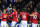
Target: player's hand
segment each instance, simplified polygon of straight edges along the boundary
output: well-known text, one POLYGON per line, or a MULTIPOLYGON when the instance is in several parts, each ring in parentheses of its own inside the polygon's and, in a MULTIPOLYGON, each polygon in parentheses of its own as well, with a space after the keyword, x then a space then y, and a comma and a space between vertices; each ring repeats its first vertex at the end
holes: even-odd
POLYGON ((29 16, 34 16, 34 14, 32 14, 29 16))
POLYGON ((37 12, 33 13, 36 14, 37 14, 37 12))

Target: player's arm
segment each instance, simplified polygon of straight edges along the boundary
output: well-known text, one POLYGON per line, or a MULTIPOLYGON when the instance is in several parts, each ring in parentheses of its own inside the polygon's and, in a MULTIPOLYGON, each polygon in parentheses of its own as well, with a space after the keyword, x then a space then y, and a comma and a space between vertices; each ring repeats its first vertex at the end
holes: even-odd
POLYGON ((19 19, 21 15, 19 13, 18 17, 19 19))
POLYGON ((12 20, 8 17, 11 15, 7 15, 8 20, 12 20))
POLYGON ((14 11, 10 16, 12 17, 14 15, 14 11))
POLYGON ((8 16, 12 17, 13 15, 13 13, 9 15, 8 16))
POLYGON ((33 16, 38 13, 31 13, 30 16, 33 16))
POLYGON ((30 14, 29 16, 34 16, 34 14, 30 14))
POLYGON ((30 16, 34 16, 34 15, 33 11, 30 15, 30 16))
POLYGON ((27 13, 28 16, 33 16, 33 14, 31 14, 27 13))

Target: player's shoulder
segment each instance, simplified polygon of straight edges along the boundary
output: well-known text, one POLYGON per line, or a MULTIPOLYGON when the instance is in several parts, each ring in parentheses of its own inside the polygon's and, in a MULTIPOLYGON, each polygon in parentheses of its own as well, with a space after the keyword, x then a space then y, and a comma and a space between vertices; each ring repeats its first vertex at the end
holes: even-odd
POLYGON ((3 14, 2 12, 1 15, 3 14))
POLYGON ((17 13, 17 11, 15 11, 12 13, 17 13))
POLYGON ((6 13, 5 13, 6 15, 8 14, 6 13))
POLYGON ((33 14, 35 12, 30 13, 33 14))
POLYGON ((25 13, 30 14, 28 12, 25 13))
POLYGON ((16 12, 18 11, 13 11, 16 12))
POLYGON ((37 14, 39 14, 38 11, 37 14))
POLYGON ((23 12, 20 12, 21 15, 23 12))

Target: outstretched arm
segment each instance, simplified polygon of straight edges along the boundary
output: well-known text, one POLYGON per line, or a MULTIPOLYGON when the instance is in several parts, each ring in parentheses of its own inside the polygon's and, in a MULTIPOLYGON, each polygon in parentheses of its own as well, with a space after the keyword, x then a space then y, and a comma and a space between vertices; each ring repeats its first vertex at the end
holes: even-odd
POLYGON ((34 16, 34 14, 30 14, 30 16, 34 16))

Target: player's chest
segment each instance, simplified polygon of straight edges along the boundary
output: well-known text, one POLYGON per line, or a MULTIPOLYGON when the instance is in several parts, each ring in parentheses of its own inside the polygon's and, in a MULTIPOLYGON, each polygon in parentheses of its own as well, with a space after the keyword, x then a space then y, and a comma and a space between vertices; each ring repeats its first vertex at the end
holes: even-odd
POLYGON ((7 16, 7 14, 3 14, 3 16, 7 16))

